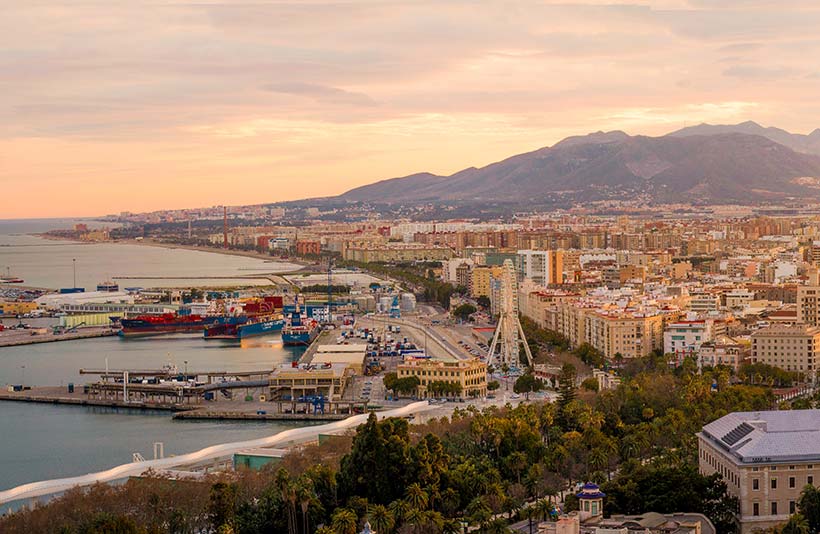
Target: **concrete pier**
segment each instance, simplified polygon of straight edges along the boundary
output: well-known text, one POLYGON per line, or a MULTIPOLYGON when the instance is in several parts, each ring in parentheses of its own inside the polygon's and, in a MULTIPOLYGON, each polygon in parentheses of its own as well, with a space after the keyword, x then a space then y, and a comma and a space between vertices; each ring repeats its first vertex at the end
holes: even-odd
POLYGON ((108 327, 88 327, 79 329, 73 332, 68 332, 60 334, 56 334, 51 331, 44 333, 32 333, 34 329, 18 330, 4 330, 0 335, 0 347, 4 347, 73 340, 112 336, 117 333, 108 327))

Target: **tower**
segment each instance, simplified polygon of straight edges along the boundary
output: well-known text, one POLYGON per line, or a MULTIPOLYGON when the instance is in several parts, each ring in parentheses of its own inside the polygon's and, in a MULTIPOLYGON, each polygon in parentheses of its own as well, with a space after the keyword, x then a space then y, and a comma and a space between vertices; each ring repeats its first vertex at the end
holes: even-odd
POLYGON ((600 491, 599 486, 593 483, 589 482, 582 487, 582 490, 575 495, 579 500, 579 514, 581 522, 597 519, 603 516, 603 499, 606 495, 600 491))
POLYGON ((519 363, 520 345, 523 344, 527 360, 527 365, 531 366, 533 362, 532 355, 519 320, 517 273, 512 261, 507 258, 502 266, 500 300, 500 314, 498 322, 489 350, 488 363, 493 363, 497 358, 500 363, 514 366, 519 363))

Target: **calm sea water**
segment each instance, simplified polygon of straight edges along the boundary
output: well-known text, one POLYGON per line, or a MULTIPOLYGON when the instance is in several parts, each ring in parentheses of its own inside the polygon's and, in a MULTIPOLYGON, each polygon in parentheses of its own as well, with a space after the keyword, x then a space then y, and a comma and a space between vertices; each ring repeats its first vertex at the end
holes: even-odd
POLYGON ((271 285, 269 280, 206 278, 210 277, 250 276, 268 273, 293 271, 299 266, 253 258, 198 251, 113 243, 88 244, 48 240, 29 235, 0 234, 0 272, 23 278, 28 286, 52 288, 71 287, 74 282, 74 268, 76 263, 77 285, 93 291, 98 283, 121 276, 138 278, 118 280, 121 287, 167 287, 190 286, 271 285), (169 279, 139 279, 145 277, 178 277, 169 279), (185 277, 198 277, 194 280, 186 280, 185 277))
MULTIPOLYGON (((169 413, 0 402, 0 490, 36 480, 84 474, 130 461, 133 451, 150 457, 153 442, 164 442, 166 454, 181 454, 214 444, 266 436, 295 425, 275 423, 184 422, 171 420, 169 413)), ((206 341, 198 336, 175 335, 166 337, 134 339, 103 338, 0 348, 0 386, 23 381, 30 385, 66 385, 69 381, 79 385, 89 378, 78 375, 79 368, 103 368, 107 357, 110 368, 155 368, 172 362, 182 369, 187 364, 189 371, 270 369, 276 364, 298 358, 300 350, 283 347, 278 335, 250 339, 240 343, 206 341)), ((228 276, 243 273, 243 269, 265 269, 269 272, 283 267, 255 259, 176 249, 99 244, 50 246, 51 242, 22 234, 72 226, 73 220, 48 221, 0 222, 0 244, 15 244, 14 248, 0 246, 0 270, 10 265, 12 274, 24 278, 27 284, 46 287, 63 287, 72 285, 71 258, 78 258, 78 285, 90 288, 108 277, 125 274, 164 276, 228 276)))

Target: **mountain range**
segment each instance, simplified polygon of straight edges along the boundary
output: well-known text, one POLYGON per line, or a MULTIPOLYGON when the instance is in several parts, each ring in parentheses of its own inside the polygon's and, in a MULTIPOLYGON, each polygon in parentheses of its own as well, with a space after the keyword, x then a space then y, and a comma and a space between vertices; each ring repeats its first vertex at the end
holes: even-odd
POLYGON ((808 135, 793 134, 777 128, 766 128, 750 121, 735 125, 701 125, 685 128, 660 137, 631 136, 621 131, 601 132, 567 138, 552 146, 517 155, 480 168, 470 167, 449 176, 421 173, 382 181, 354 189, 340 196, 340 200, 398 203, 431 202, 513 202, 527 204, 570 204, 587 201, 640 199, 648 202, 749 203, 820 197, 820 128, 808 135))

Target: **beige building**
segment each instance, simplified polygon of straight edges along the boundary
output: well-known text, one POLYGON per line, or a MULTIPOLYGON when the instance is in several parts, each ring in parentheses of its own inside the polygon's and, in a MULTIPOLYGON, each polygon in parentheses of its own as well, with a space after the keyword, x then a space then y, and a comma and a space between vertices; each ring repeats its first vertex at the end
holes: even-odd
POLYGON ((381 245, 376 244, 346 245, 343 250, 343 259, 367 263, 374 262, 412 261, 435 260, 450 260, 454 254, 453 249, 447 246, 422 244, 418 243, 390 243, 381 245))
POLYGON ((611 314, 607 313, 594 312, 586 314, 584 319, 585 341, 600 351, 609 359, 615 358, 616 354, 620 354, 624 358, 639 358, 649 354, 656 349, 663 349, 663 317, 658 314, 651 314, 625 313, 615 312, 611 314))
POLYGON ((417 393, 419 398, 433 397, 434 395, 428 392, 428 386, 434 382, 447 382, 461 384, 461 393, 457 395, 447 395, 465 398, 477 396, 482 398, 487 392, 487 364, 477 359, 472 359, 453 362, 436 360, 408 360, 398 365, 397 374, 398 378, 417 377, 420 382, 417 393))
POLYGON ((348 365, 339 363, 333 364, 328 363, 323 365, 305 365, 294 367, 287 364, 282 364, 274 370, 270 377, 270 399, 275 400, 295 400, 303 396, 321 395, 332 401, 339 401, 344 393, 350 379, 356 373, 348 365))
POLYGON ((472 268, 470 289, 472 298, 482 296, 490 297, 492 292, 491 282, 492 278, 500 278, 503 272, 502 267, 498 266, 487 267, 479 266, 472 268))
POLYGON ((752 363, 764 363, 788 371, 805 372, 813 376, 816 368, 816 362, 820 361, 820 327, 802 324, 794 325, 775 325, 759 330, 752 335, 751 359, 752 363))
POLYGON ((745 345, 733 338, 721 334, 714 339, 701 344, 698 352, 699 364, 705 367, 727 366, 737 372, 748 350, 748 343, 745 345))
POLYGON ((820 286, 816 285, 808 286, 799 286, 797 289, 797 318, 799 322, 805 323, 814 326, 820 326, 820 286))
POLYGON ((820 479, 820 410, 791 410, 793 411, 738 412, 727 415, 705 426, 698 435, 700 472, 705 475, 720 474, 727 484, 729 494, 738 498, 740 504, 739 517, 742 534, 750 533, 783 523, 794 512, 802 489, 807 485, 815 485, 820 479))

